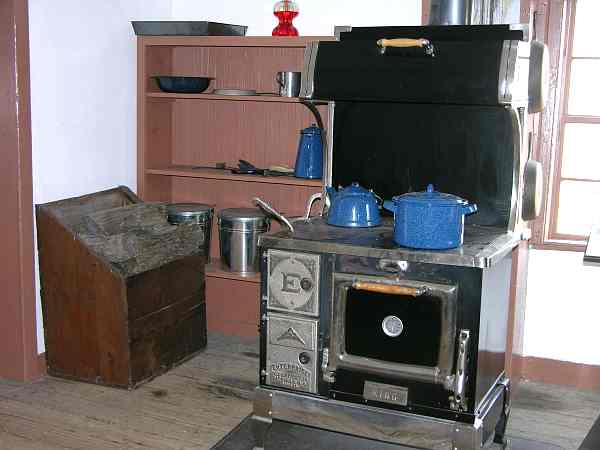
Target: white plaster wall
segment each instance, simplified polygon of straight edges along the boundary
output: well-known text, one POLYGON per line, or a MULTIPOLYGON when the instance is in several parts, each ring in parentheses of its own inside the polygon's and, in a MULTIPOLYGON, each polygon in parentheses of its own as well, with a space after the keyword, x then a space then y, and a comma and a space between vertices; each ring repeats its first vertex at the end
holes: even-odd
MULTIPOLYGON (((301 14, 293 21, 301 36, 317 36, 332 35, 334 25, 372 26, 379 25, 419 25, 421 21, 421 0, 372 0, 367 2, 358 0, 296 0, 301 14)), ((247 35, 270 35, 277 22, 272 11, 276 0, 245 1, 223 0, 219 2, 200 2, 196 0, 172 0, 172 14, 174 20, 208 20, 249 26, 247 35)))
POLYGON ((531 250, 530 257, 525 322, 524 347, 524 355, 588 364, 600 365, 600 327, 597 322, 600 315, 600 266, 583 266, 583 253, 540 250, 531 250))
MULTIPOLYGON (((105 0, 93 2, 76 0, 29 0, 31 66, 34 203, 42 203, 88 193, 122 184, 136 190, 136 54, 135 37, 130 24, 130 20, 210 20, 249 25, 249 35, 269 35, 276 22, 272 12, 274 1, 250 2, 238 0, 226 0, 219 2, 206 2, 186 0, 105 0)), ((302 35, 331 35, 335 24, 363 25, 419 24, 421 11, 420 0, 373 1, 368 4, 354 0, 338 0, 332 1, 300 0, 301 14, 296 23, 302 35)), ((36 266, 36 281, 38 288, 38 351, 43 352, 44 346, 39 293, 39 279, 36 266)))
MULTIPOLYGON (((105 0, 92 2, 77 0, 29 0, 31 72, 33 191, 34 203, 41 203, 88 193, 122 184, 136 189, 136 43, 130 20, 170 19, 172 2, 163 0, 105 0)), ((44 352, 42 324, 38 288, 38 351, 44 352)))

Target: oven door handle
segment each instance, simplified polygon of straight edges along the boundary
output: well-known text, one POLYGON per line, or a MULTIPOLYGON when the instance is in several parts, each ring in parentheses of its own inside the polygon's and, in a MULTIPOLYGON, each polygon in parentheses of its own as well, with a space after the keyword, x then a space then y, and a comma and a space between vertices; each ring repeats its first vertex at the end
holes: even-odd
POLYGON ((404 286, 400 285, 356 281, 352 283, 352 289, 386 294, 399 295, 403 295, 415 297, 421 296, 427 292, 427 288, 425 286, 417 287, 404 286))

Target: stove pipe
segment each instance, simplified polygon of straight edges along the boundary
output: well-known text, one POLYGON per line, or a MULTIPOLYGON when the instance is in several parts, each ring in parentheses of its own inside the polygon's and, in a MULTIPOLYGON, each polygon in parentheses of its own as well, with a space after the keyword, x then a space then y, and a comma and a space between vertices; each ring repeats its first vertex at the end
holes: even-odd
POLYGON ((431 0, 430 4, 429 25, 485 25, 505 23, 520 23, 520 6, 521 0, 431 0))
POLYGON ((468 25, 472 24, 472 20, 473 2, 479 0, 431 0, 430 4, 429 25, 468 25))

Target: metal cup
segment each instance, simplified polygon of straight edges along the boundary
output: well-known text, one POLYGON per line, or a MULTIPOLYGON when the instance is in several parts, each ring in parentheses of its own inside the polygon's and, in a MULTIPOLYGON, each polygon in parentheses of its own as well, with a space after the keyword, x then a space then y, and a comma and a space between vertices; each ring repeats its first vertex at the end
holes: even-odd
POLYGON ((301 72, 283 71, 277 73, 276 78, 279 88, 279 95, 285 97, 298 97, 300 92, 301 82, 301 72))

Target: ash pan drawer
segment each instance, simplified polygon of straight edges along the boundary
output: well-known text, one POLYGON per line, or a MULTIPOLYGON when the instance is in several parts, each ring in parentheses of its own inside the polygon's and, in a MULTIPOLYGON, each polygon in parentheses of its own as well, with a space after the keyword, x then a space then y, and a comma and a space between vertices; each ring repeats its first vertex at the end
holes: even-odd
POLYGON ((268 346, 274 345, 278 346, 316 351, 317 341, 317 320, 291 317, 275 313, 268 313, 267 330, 268 346))

